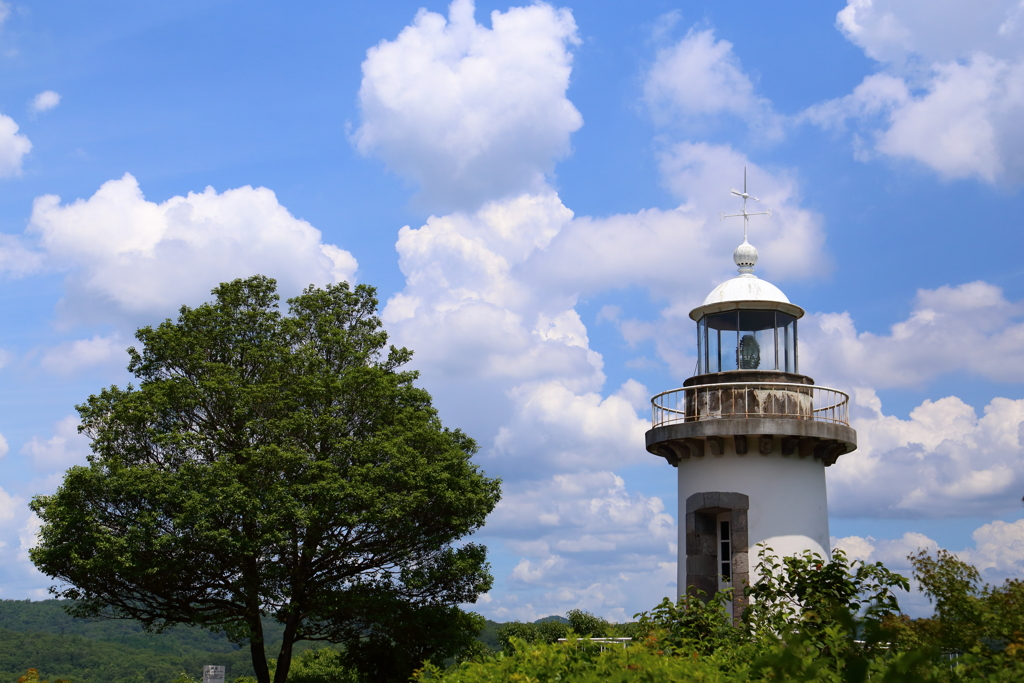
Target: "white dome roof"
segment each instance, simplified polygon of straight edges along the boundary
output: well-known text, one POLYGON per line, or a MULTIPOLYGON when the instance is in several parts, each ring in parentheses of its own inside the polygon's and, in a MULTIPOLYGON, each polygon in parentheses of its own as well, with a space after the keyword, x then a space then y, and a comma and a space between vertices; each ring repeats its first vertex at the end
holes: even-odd
POLYGON ((707 296, 702 305, 736 301, 764 301, 786 303, 790 303, 785 294, 774 285, 753 275, 742 275, 721 283, 707 296))
POLYGON ((743 274, 720 284, 707 296, 702 305, 690 311, 690 318, 698 321, 703 315, 733 310, 778 310, 798 318, 804 315, 803 309, 791 303, 783 292, 774 285, 751 274, 743 274))

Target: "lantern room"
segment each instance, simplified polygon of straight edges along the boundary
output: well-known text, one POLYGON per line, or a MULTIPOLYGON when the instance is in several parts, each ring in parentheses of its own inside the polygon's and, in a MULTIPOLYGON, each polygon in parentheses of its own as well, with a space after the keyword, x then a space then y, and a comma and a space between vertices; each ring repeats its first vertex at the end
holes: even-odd
MULTIPOLYGON (((800 307, 791 304, 779 288, 742 270, 740 275, 719 285, 690 315, 697 323, 697 375, 741 370, 756 370, 782 372, 795 374, 799 372, 797 322, 805 313, 800 307)), ((745 242, 733 256, 739 266, 742 262, 738 255, 746 256, 745 262, 756 261, 756 252, 742 248, 749 245, 745 242)))

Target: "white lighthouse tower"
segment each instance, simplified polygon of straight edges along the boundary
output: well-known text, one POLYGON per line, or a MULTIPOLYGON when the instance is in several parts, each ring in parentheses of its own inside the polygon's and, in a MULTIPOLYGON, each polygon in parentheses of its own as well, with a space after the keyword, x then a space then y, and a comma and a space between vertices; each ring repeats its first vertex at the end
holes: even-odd
POLYGON ((748 194, 744 177, 744 192, 731 191, 743 200, 743 206, 744 240, 733 254, 740 275, 717 286, 689 316, 697 323, 697 372, 679 388, 657 394, 652 400, 652 429, 646 433, 646 449, 678 469, 679 539, 678 592, 702 590, 708 597, 727 585, 736 588, 732 611, 737 618, 744 608, 743 587, 756 572, 757 544, 764 543, 782 557, 810 550, 827 557, 829 545, 825 468, 856 447, 856 431, 849 426, 849 398, 844 392, 815 385, 812 378, 799 374, 798 321, 805 314, 776 287, 753 274, 758 252, 747 240, 748 217, 771 212, 747 213, 747 200, 758 200, 748 194))

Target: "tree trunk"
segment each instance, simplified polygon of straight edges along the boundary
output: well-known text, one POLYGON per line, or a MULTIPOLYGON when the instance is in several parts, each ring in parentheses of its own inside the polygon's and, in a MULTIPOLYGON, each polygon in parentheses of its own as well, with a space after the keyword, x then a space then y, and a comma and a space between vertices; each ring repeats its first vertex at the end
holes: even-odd
POLYGON ((263 642, 262 639, 258 642, 254 639, 250 644, 251 656, 254 670, 256 675, 256 679, 258 683, 271 683, 270 675, 263 642))
POLYGON ((274 683, 285 683, 287 679, 292 659, 293 647, 298 626, 299 619, 293 616, 291 616, 286 623, 274 678, 274 683))
POLYGON ((262 619, 258 608, 255 612, 255 617, 250 617, 250 627, 252 634, 250 638, 250 647, 252 663, 256 678, 258 683, 271 683, 270 674, 266 656, 264 637, 262 626, 262 619))

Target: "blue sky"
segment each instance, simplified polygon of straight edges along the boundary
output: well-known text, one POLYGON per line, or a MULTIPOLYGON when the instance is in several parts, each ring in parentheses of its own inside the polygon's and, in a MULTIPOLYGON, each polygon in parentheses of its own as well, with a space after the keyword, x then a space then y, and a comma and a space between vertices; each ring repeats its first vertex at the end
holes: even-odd
POLYGON ((218 282, 259 272, 278 278, 285 296, 308 284, 348 279, 378 286, 384 319, 395 341, 409 346, 445 421, 480 441, 479 464, 505 481, 503 501, 480 536, 490 547, 497 584, 476 608, 496 620, 539 617, 578 606, 620 620, 675 592, 675 471, 643 450, 650 394, 679 385, 693 371, 695 334, 686 312, 732 272, 731 252, 742 236, 738 225, 718 221, 747 166, 752 189, 775 214, 751 225, 759 272, 809 312, 801 326, 802 371, 853 394, 861 447, 828 471, 832 534, 852 555, 904 568, 907 552, 937 544, 963 554, 994 581, 1024 574, 1024 321, 1024 266, 1021 262, 1024 165, 1024 5, 1016 0, 975 3, 863 0, 774 4, 657 2, 556 4, 358 2, 281 4, 204 1, 172 3, 5 3, 0 31, 0 412, 0 543, 0 598, 43 597, 49 582, 26 562, 36 526, 25 503, 58 485, 64 468, 84 461, 89 445, 75 433, 74 405, 104 386, 127 381, 124 352, 136 327, 172 316, 180 304, 200 304, 218 282))

